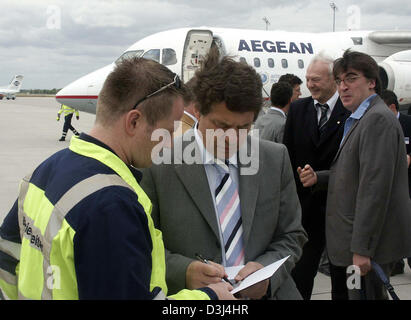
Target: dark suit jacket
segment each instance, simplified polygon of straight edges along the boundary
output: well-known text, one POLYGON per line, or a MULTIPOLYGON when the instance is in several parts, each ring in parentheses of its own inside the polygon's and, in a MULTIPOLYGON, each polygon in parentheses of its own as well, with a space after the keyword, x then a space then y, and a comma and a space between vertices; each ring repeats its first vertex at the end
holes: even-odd
MULTIPOLYGON (((411 255, 411 202, 407 188, 407 167, 403 133, 397 120, 380 97, 376 96, 371 102, 369 107, 361 119, 353 124, 346 136, 337 154, 330 171, 323 173, 329 176, 326 227, 327 249, 330 260, 335 266, 351 266, 353 253, 370 257, 378 263, 386 264, 411 255)), ((325 181, 320 177, 324 174, 318 171, 319 181, 325 181)))
MULTIPOLYGON (((399 119, 399 121, 403 130, 404 135, 405 139, 408 143, 406 144, 407 154, 411 155, 411 116, 400 114, 399 119)), ((408 179, 409 189, 410 199, 411 197, 411 165, 408 169, 408 179)))
MULTIPOLYGON (((261 140, 249 136, 246 145, 250 146, 252 138, 260 150, 251 155, 257 162, 250 162, 259 168, 255 175, 239 175, 239 188, 240 204, 243 224, 245 253, 245 262, 254 261, 267 265, 286 256, 292 255, 270 280, 271 296, 280 299, 302 299, 289 273, 302 253, 302 247, 306 241, 306 235, 301 225, 301 212, 287 150, 283 145, 261 140)), ((171 158, 174 163, 155 165, 143 171, 144 176, 141 185, 153 203, 152 216, 156 227, 162 231, 166 252, 166 278, 170 293, 184 289, 187 266, 195 259, 195 253, 200 253, 205 257, 218 263, 222 261, 217 218, 204 166, 199 159, 193 164, 187 164, 178 152, 174 152, 171 158)), ((181 137, 175 139, 174 150, 194 150, 199 154, 190 129, 181 137)))
POLYGON ((344 124, 350 113, 343 106, 339 97, 329 119, 325 125, 325 130, 321 138, 318 131, 318 125, 317 112, 314 106, 314 100, 310 97, 297 100, 291 104, 285 127, 283 143, 287 146, 295 176, 298 194, 301 202, 302 210, 302 223, 309 236, 320 236, 324 238, 325 222, 326 190, 321 190, 314 193, 312 189, 303 187, 298 177, 296 170, 298 166, 303 168, 306 164, 310 164, 315 171, 329 169, 332 161, 336 154, 343 134, 344 124))

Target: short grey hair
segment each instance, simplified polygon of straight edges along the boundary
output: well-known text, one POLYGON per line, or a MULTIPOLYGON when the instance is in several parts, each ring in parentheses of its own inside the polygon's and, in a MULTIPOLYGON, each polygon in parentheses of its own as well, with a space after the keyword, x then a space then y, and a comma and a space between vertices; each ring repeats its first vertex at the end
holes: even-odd
POLYGON ((334 59, 328 55, 323 51, 321 51, 321 52, 315 55, 310 62, 309 66, 310 66, 315 63, 318 62, 326 63, 328 65, 329 73, 330 77, 334 77, 333 74, 333 69, 334 59))

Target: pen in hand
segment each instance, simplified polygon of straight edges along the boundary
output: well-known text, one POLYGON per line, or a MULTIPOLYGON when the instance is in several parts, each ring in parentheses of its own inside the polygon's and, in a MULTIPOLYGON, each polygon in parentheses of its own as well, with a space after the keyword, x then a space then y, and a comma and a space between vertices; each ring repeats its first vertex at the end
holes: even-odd
MULTIPOLYGON (((204 258, 201 254, 196 253, 195 255, 198 260, 206 264, 210 264, 208 260, 204 258)), ((226 277, 225 276, 221 279, 224 281, 230 284, 230 285, 234 285, 232 281, 231 281, 226 277)))

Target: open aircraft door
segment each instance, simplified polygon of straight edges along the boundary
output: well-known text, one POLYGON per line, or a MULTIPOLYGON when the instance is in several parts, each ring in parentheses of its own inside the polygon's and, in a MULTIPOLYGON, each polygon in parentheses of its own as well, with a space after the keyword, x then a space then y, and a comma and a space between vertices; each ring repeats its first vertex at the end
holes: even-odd
POLYGON ((182 71, 182 78, 183 82, 187 82, 189 80, 193 77, 195 73, 200 67, 211 47, 213 40, 213 33, 209 30, 190 30, 187 34, 184 46, 183 56, 182 71))

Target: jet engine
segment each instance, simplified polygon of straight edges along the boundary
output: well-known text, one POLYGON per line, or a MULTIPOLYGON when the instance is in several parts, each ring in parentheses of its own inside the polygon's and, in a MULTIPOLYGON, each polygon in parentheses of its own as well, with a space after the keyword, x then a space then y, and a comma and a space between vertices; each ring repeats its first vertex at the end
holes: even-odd
POLYGON ((411 104, 411 50, 406 50, 394 54, 390 56, 380 63, 379 64, 379 73, 383 88, 394 91, 396 93, 400 105, 407 105, 411 104))

